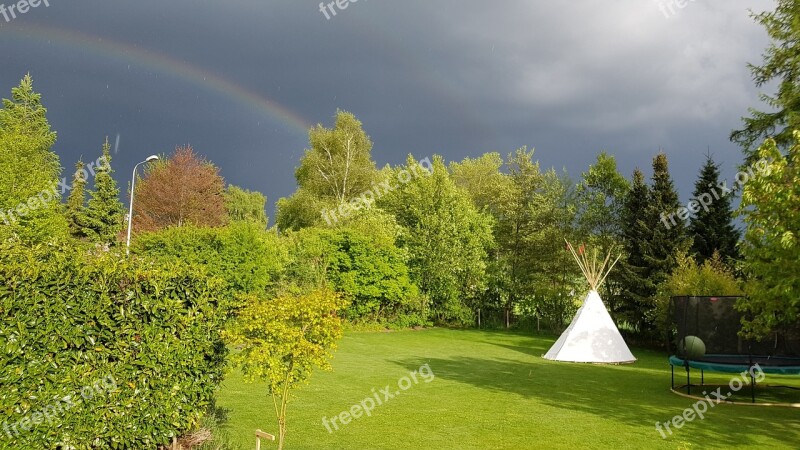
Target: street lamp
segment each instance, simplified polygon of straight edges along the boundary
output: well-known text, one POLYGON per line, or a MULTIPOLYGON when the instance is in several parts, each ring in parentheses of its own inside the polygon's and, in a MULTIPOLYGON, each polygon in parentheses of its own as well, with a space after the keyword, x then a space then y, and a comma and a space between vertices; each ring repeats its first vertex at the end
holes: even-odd
POLYGON ((160 159, 155 155, 151 155, 145 160, 136 164, 134 167, 133 171, 131 187, 130 203, 128 221, 127 239, 126 246, 126 255, 129 255, 130 242, 133 217, 133 206, 135 187, 135 182, 136 170, 139 165, 153 161, 160 159))

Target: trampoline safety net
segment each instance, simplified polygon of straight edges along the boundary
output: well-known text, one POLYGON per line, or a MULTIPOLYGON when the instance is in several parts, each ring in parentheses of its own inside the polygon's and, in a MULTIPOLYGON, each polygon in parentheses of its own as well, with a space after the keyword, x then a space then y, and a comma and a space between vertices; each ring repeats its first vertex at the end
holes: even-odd
MULTIPOLYGON (((778 331, 761 340, 746 340, 739 336, 742 314, 734 308, 740 297, 696 297, 682 296, 672 298, 673 315, 677 328, 675 338, 675 352, 677 356, 683 358, 687 356, 683 347, 684 337, 695 336, 701 339, 705 345, 705 355, 714 355, 747 356, 751 355, 800 358, 800 327, 778 331)), ((694 360, 703 360, 701 357, 694 360)))

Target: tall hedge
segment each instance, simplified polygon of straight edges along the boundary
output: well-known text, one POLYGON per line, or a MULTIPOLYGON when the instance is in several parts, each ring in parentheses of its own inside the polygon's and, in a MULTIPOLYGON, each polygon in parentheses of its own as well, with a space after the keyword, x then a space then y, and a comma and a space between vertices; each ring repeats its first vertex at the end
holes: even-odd
POLYGON ((48 245, 30 248, 7 241, 0 243, 0 422, 0 449, 108 448, 117 449, 150 449, 169 442, 172 437, 194 429, 212 401, 215 389, 222 378, 225 351, 219 336, 223 314, 216 308, 221 283, 195 266, 126 258, 119 254, 48 245))

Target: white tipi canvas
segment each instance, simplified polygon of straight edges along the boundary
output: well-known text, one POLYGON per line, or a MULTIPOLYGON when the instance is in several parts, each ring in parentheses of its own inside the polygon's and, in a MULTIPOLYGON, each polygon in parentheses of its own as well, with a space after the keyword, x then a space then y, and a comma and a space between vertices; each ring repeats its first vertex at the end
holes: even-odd
POLYGON ((630 363, 636 360, 628 348, 596 290, 591 290, 573 319, 569 326, 545 355, 544 358, 557 361, 610 364, 630 363))

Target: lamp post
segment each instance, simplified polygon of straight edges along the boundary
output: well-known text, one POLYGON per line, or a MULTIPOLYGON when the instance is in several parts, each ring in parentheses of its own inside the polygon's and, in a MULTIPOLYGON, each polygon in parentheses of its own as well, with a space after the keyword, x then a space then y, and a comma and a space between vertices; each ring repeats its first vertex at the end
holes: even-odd
POLYGON ((129 255, 130 242, 133 217, 133 206, 135 187, 135 182, 136 170, 139 165, 153 161, 160 159, 155 155, 150 155, 147 159, 143 161, 138 163, 134 166, 132 178, 131 187, 129 212, 128 221, 127 239, 126 246, 126 255, 129 255))

